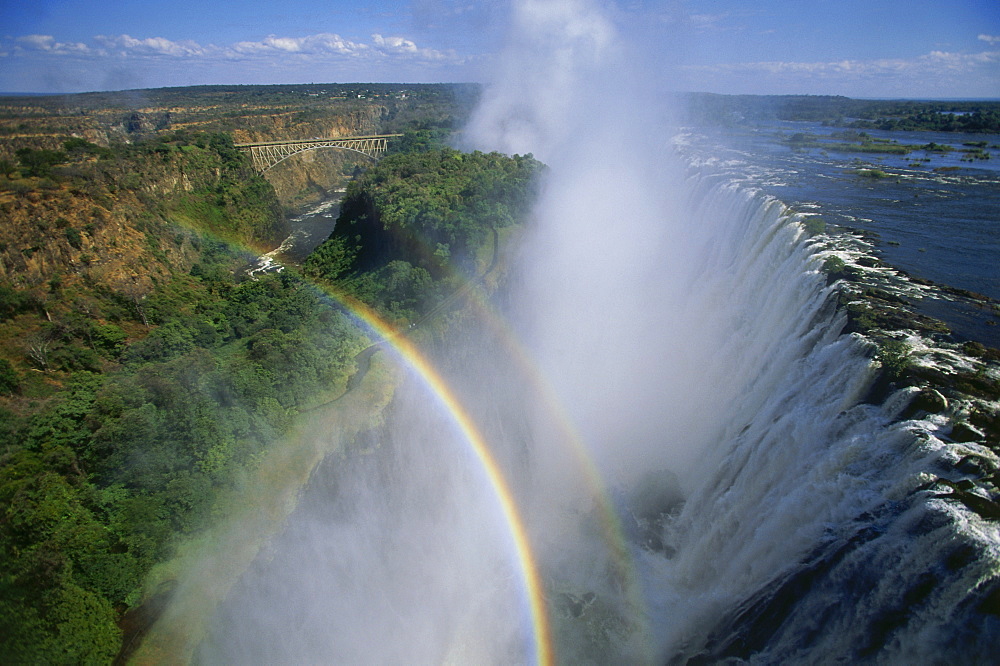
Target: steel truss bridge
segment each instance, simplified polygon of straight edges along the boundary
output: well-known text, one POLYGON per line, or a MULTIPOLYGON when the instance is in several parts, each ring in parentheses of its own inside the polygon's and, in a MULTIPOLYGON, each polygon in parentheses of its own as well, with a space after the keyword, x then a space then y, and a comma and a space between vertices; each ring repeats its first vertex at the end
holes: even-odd
POLYGON ((386 151, 388 139, 402 136, 402 134, 387 134, 323 139, 292 140, 233 144, 236 148, 250 153, 253 165, 259 171, 263 173, 292 155, 321 148, 337 148, 357 152, 377 161, 386 151))

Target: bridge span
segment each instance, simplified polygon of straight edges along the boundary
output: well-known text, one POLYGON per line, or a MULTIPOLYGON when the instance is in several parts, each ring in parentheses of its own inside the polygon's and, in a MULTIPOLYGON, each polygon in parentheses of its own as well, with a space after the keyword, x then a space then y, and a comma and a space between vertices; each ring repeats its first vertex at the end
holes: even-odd
POLYGON ((348 150, 362 154, 374 160, 378 159, 386 152, 388 139, 403 136, 402 134, 377 135, 331 138, 327 139, 321 138, 234 144, 235 147, 249 153, 254 167, 263 173, 290 156, 307 151, 322 148, 336 148, 348 150))

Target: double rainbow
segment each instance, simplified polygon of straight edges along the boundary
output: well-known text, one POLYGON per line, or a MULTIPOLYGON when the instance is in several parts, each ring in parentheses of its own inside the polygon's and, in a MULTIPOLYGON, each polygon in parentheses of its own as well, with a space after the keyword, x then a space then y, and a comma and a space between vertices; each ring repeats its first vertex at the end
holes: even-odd
MULTIPOLYGON (((420 349, 400 330, 385 320, 368 305, 325 284, 321 291, 365 324, 409 365, 431 391, 461 432, 486 474, 510 533, 519 563, 533 628, 536 664, 547 665, 556 662, 551 623, 538 564, 532 549, 528 531, 513 493, 487 440, 458 396, 420 349)), ((480 291, 467 284, 464 288, 468 305, 475 310, 477 316, 491 327, 501 343, 507 358, 513 361, 521 376, 531 386, 556 428, 561 444, 570 451, 595 499, 596 516, 609 551, 615 585, 623 595, 642 641, 648 649, 650 635, 646 620, 646 607, 620 521, 598 469, 592 460, 582 439, 551 388, 505 321, 483 299, 480 291)))
POLYGON ((406 335, 394 327, 364 303, 332 288, 326 287, 321 290, 369 327, 401 356, 432 392, 450 416, 471 448, 484 471, 494 492, 511 535, 521 571, 530 611, 534 637, 536 663, 546 666, 555 662, 551 627, 538 566, 531 548, 528 532, 516 504, 515 498, 490 447, 471 416, 449 385, 426 357, 406 335))
MULTIPOLYGON (((511 537, 521 573, 532 626, 535 662, 542 665, 555 664, 555 650, 552 628, 541 576, 525 522, 518 508, 515 497, 487 440, 458 396, 426 356, 409 338, 406 331, 397 328, 364 303, 327 283, 310 282, 314 287, 364 324, 389 347, 411 368, 437 399, 467 442, 486 475, 500 508, 511 537)), ((645 602, 619 518, 600 474, 590 455, 586 445, 556 395, 509 325, 484 298, 482 289, 475 288, 499 263, 499 236, 494 230, 494 253, 492 263, 479 278, 470 279, 453 270, 450 275, 462 285, 455 292, 495 334, 505 353, 537 397, 556 430, 560 442, 572 455, 595 502, 596 516, 610 555, 614 583, 623 597, 642 644, 649 649, 650 639, 645 602)))

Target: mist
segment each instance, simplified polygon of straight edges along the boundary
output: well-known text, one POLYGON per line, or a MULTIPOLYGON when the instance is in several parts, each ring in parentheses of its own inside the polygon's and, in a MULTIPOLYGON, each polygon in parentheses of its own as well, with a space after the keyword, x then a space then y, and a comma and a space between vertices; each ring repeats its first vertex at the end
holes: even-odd
MULTIPOLYGON (((485 438, 516 502, 544 588, 544 612, 552 626, 554 660, 561 663, 661 663, 712 654, 712 644, 727 644, 723 627, 742 637, 734 611, 795 574, 797 564, 838 539, 850 540, 854 517, 878 512, 935 452, 914 449, 905 430, 887 428, 888 413, 859 401, 871 380, 869 352, 859 340, 838 334, 843 322, 820 268, 823 249, 804 235, 797 216, 779 202, 687 164, 679 155, 677 116, 661 93, 656 45, 627 38, 609 7, 585 0, 521 0, 512 4, 507 45, 464 135, 465 148, 534 155, 548 166, 526 238, 518 247, 510 275, 488 310, 427 353, 485 438)), ((531 663, 538 653, 524 562, 511 542, 512 527, 499 509, 498 494, 454 421, 422 377, 399 358, 408 375, 386 419, 316 471, 284 533, 270 543, 216 614, 196 658, 200 663, 531 663)), ((817 631, 829 655, 848 654, 856 634, 817 631)), ((773 652, 793 658, 798 634, 773 652)), ((891 562, 894 545, 865 557, 891 562)), ((832 565, 830 576, 850 577, 832 565)))
MULTIPOLYGON (((724 414, 737 403, 759 404, 745 393, 765 370, 766 347, 786 330, 762 331, 753 323, 754 308, 767 306, 733 292, 733 280, 756 279, 762 295, 770 288, 771 273, 753 273, 753 236, 731 238, 726 224, 742 224, 741 212, 697 189, 673 151, 673 112, 651 84, 642 45, 623 39, 612 15, 596 2, 531 0, 512 4, 507 48, 464 134, 465 148, 534 155, 549 166, 531 224, 496 313, 513 338, 499 339, 488 320, 451 336, 448 348, 433 351, 434 361, 475 419, 512 485, 541 571, 559 662, 656 662, 665 654, 664 627, 678 622, 655 609, 667 599, 663 580, 643 583, 665 560, 642 544, 663 548, 662 523, 697 486, 697 463, 735 427, 724 414), (612 512, 621 524, 608 526, 602 512, 612 512), (509 361, 523 353, 528 369, 509 361), (632 559, 652 558, 653 569, 632 559)), ((273 542, 227 600, 198 656, 202 663, 346 662, 505 663, 531 661, 534 648, 522 574, 494 494, 457 430, 416 376, 396 397, 389 421, 365 436, 370 443, 329 461, 315 474, 284 535, 273 542)), ((808 310, 823 305, 814 290, 799 288, 808 310)), ((807 256, 800 251, 790 271, 800 274, 807 256)))

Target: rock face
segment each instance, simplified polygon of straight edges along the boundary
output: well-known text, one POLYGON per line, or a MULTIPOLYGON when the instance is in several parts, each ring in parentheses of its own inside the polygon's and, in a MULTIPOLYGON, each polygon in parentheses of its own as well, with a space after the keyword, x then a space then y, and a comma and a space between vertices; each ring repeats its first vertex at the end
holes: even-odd
POLYGON ((157 144, 150 150, 125 149, 99 160, 72 160, 53 169, 52 177, 20 179, 21 189, 0 191, 0 209, 5 223, 0 226, 0 279, 18 289, 36 289, 55 279, 67 287, 80 280, 135 297, 147 293, 153 282, 166 278, 174 271, 188 272, 198 256, 197 234, 206 232, 244 247, 271 249, 287 235, 287 227, 274 194, 231 146, 157 144))
POLYGON ((337 197, 358 168, 363 168, 373 162, 369 158, 349 151, 331 148, 308 151, 288 158, 266 172, 264 176, 274 188, 279 200, 287 214, 293 215, 321 201, 337 197))
MULTIPOLYGON (((319 149, 292 156, 266 172, 265 177, 273 186, 283 207, 292 214, 310 205, 334 196, 337 191, 342 190, 357 168, 364 168, 372 162, 369 158, 351 151, 336 149, 319 149)), ((233 131, 234 140, 239 143, 288 139, 332 138, 375 134, 379 133, 388 111, 383 105, 370 104, 359 109, 344 113, 332 113, 327 116, 302 118, 303 114, 287 113, 255 118, 253 127, 233 131)))
POLYGON ((34 192, 18 197, 0 196, 0 205, 6 222, 0 227, 0 279, 9 282, 18 288, 36 288, 58 275, 65 281, 79 276, 117 291, 134 289, 145 294, 152 280, 167 278, 169 265, 190 266, 195 254, 187 235, 181 235, 177 243, 156 244, 165 261, 152 260, 146 233, 137 227, 134 212, 140 205, 133 199, 134 207, 128 205, 129 196, 124 196, 116 202, 95 200, 61 188, 44 196, 34 192))

